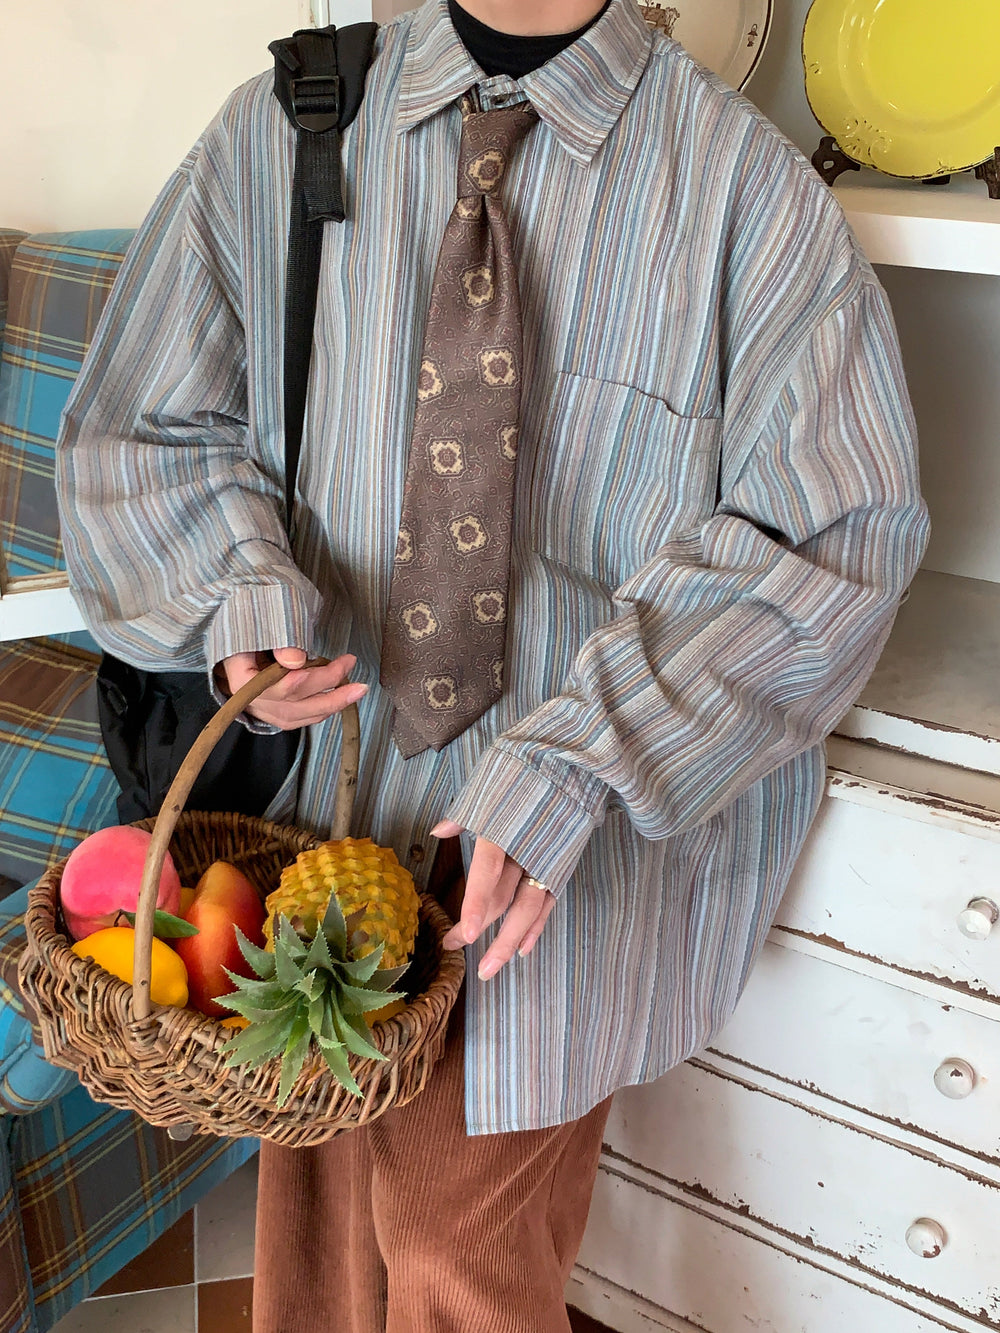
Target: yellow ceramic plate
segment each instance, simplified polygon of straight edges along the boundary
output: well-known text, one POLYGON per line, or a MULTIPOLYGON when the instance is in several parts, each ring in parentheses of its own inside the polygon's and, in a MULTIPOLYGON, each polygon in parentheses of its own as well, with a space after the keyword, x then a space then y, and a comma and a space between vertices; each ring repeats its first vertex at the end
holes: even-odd
POLYGON ((806 19, 802 42, 807 96, 815 117, 850 158, 887 174, 911 178, 929 178, 971 168, 990 158, 1000 141, 1000 0, 814 0, 806 19))

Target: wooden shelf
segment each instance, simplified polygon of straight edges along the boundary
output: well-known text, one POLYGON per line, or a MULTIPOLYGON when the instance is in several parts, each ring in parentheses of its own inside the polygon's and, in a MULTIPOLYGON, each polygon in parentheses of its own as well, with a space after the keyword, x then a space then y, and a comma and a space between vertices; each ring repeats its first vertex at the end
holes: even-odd
POLYGON ((0 641, 73 632, 85 629, 84 621, 68 588, 65 575, 57 575, 50 577, 12 579, 0 601, 0 641))
POLYGON ((917 575, 872 679, 855 705, 835 728, 836 734, 889 746, 904 752, 1000 776, 1000 585, 924 570, 917 575))
POLYGON ((856 179, 840 179, 833 188, 865 253, 872 263, 995 275, 1000 275, 1000 200, 989 199, 985 184, 964 173, 943 186, 896 182, 872 172, 861 172, 856 179))

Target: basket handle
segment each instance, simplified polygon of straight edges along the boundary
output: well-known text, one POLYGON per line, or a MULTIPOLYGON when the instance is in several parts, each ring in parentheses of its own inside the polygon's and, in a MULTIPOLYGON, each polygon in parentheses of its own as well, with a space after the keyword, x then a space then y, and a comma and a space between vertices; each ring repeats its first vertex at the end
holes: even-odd
MULTIPOLYGON (((221 706, 201 731, 182 763, 164 799, 156 819, 147 853, 136 910, 132 1002, 134 1018, 143 1019, 149 1016, 152 943, 158 885, 170 840, 194 783, 212 750, 229 726, 255 698, 283 678, 289 669, 275 661, 256 674, 221 706)), ((357 704, 350 704, 341 712, 342 736, 341 762, 336 786, 334 814, 330 838, 339 839, 349 835, 360 758, 360 726, 357 704)), ((314 659, 306 664, 310 666, 325 664, 323 659, 314 659)))

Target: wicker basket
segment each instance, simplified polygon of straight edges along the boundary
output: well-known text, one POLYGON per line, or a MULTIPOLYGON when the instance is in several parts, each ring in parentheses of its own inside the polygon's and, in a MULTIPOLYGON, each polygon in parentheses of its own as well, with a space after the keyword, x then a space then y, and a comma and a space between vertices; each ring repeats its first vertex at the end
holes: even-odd
MULTIPOLYGON (((339 1085, 314 1047, 282 1109, 276 1107, 281 1062, 276 1058, 257 1070, 228 1066, 220 1050, 232 1032, 192 1010, 154 1005, 149 1001, 153 916, 161 868, 168 847, 183 882, 192 884, 214 859, 234 862, 264 895, 298 853, 321 842, 313 833, 238 814, 182 811, 193 781, 222 732, 253 698, 285 673, 277 664, 262 672, 222 707, 193 746, 155 821, 139 821, 135 827, 153 830, 137 912, 134 985, 128 985, 73 952, 59 919, 58 892, 64 861, 50 870, 30 893, 26 919, 27 944, 18 969, 21 986, 37 1012, 47 1059, 76 1072, 95 1100, 131 1110, 180 1139, 193 1132, 235 1137, 255 1136, 293 1147, 314 1145, 409 1101, 421 1091, 443 1049, 446 1025, 464 976, 463 951, 443 951, 442 939, 452 923, 434 899, 422 894, 415 957, 402 983, 412 1000, 399 1014, 373 1028, 372 1041, 386 1061, 348 1056, 362 1095, 359 1099, 339 1085)), ((332 838, 347 835, 358 760, 358 718, 354 707, 343 714, 343 752, 332 838)))

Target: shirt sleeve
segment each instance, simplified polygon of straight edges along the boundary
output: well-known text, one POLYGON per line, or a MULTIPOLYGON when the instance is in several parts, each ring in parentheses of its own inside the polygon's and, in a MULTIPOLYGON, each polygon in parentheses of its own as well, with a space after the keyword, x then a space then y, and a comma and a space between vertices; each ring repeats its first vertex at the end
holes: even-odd
POLYGON ((748 434, 743 401, 724 417, 718 506, 699 530, 669 543, 615 591, 615 617, 584 641, 563 691, 515 724, 486 751, 447 815, 498 845, 556 893, 565 885, 591 833, 611 806, 624 809, 638 833, 653 840, 673 836, 705 820, 773 770, 823 739, 861 691, 877 660, 927 539, 927 515, 919 492, 914 427, 891 314, 881 286, 868 274, 816 321, 748 434))
POLYGON ((103 648, 144 669, 205 670, 232 653, 289 645, 309 649, 321 596, 294 565, 283 524, 283 477, 267 459, 248 422, 247 364, 239 256, 229 150, 220 116, 167 184, 132 243, 64 413, 57 453, 57 487, 69 582, 88 626, 103 648))

